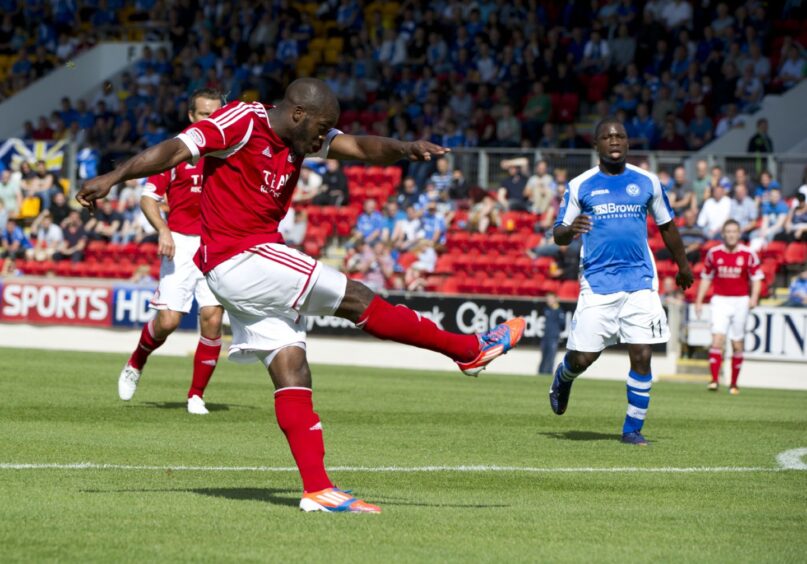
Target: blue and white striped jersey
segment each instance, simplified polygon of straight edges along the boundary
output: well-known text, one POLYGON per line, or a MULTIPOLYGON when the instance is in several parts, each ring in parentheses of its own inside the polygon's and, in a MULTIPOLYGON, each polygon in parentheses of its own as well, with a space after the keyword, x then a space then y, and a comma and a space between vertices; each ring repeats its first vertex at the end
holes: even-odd
POLYGON ((589 287, 595 294, 608 294, 623 291, 632 292, 645 289, 658 289, 655 265, 647 240, 647 212, 651 212, 658 226, 673 220, 674 213, 656 175, 628 163, 624 172, 615 176, 603 174, 597 166, 571 180, 563 200, 555 226, 570 225, 579 214, 591 216, 592 230, 582 236, 581 263, 581 287, 589 287))

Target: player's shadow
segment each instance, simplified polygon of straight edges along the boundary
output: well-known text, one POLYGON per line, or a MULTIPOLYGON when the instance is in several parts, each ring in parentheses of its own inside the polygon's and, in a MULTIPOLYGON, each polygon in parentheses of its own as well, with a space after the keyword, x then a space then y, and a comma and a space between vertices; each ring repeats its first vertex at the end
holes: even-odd
POLYGON ((233 500, 246 501, 258 501, 278 505, 297 507, 299 504, 299 493, 297 490, 285 489, 261 488, 198 488, 185 490, 197 494, 233 500), (279 494, 292 494, 290 495, 281 495, 279 494))
POLYGON ((621 435, 586 431, 566 431, 562 432, 547 432, 539 433, 547 437, 560 440, 581 441, 618 441, 621 437, 621 435))
MULTIPOLYGON (((164 409, 187 409, 187 402, 157 402, 152 401, 148 402, 142 402, 142 406, 151 408, 164 409)), ((221 411, 229 411, 231 406, 226 404, 206 403, 205 406, 210 412, 221 411)), ((240 407, 255 409, 251 406, 237 406, 240 407)))
POLYGON ((299 503, 299 491, 289 489, 257 488, 187 488, 185 489, 133 489, 111 490, 81 490, 82 493, 145 493, 149 494, 166 493, 189 493, 240 501, 256 501, 285 506, 297 507, 299 503))

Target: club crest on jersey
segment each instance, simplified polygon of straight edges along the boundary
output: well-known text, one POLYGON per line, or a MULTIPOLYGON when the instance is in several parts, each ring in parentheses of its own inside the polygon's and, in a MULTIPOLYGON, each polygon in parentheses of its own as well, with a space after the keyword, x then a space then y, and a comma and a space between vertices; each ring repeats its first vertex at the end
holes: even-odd
POLYGON ((289 163, 293 163, 295 159, 295 157, 294 153, 290 152, 289 151, 288 157, 288 161, 289 163))
POLYGON ((627 194, 631 196, 636 196, 640 193, 640 189, 638 185, 634 183, 632 183, 627 185, 626 190, 627 194))
POLYGON ((262 152, 262 156, 263 155, 269 158, 273 158, 272 157, 271 147, 267 146, 262 152))
POLYGON ((191 128, 186 132, 193 142, 199 147, 204 147, 206 143, 206 140, 203 134, 199 129, 195 128, 191 128))
POLYGON ((736 261, 737 266, 743 266, 744 262, 744 261, 742 257, 738 257, 736 261))

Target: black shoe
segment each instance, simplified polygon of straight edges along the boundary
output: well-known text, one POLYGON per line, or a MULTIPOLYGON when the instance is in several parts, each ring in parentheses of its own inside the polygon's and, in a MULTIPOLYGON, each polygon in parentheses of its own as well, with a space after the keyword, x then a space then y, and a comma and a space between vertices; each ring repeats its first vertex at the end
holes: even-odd
POLYGON ((558 415, 565 413, 569 399, 572 381, 565 381, 561 379, 562 367, 562 363, 556 368, 552 385, 549 392, 549 398, 551 407, 553 412, 558 415))

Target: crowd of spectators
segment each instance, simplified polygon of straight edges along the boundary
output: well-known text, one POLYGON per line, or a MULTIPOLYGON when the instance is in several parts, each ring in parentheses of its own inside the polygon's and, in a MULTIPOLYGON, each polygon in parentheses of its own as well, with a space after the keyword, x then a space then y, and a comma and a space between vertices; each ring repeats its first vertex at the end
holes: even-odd
MULTIPOLYGON (((295 76, 312 73, 325 79, 343 103, 342 128, 353 133, 377 133, 403 139, 427 138, 449 147, 496 146, 500 147, 583 148, 589 145, 574 123, 614 113, 622 119, 636 148, 667 150, 697 149, 734 128, 743 127, 765 93, 790 89, 807 75, 803 30, 790 25, 805 14, 797 2, 774 9, 754 0, 735 2, 671 0, 525 1, 360 2, 355 0, 228 2, 222 0, 27 2, 4 0, 0 32, 0 56, 15 56, 7 77, 0 77, 0 100, 94 44, 100 36, 124 35, 127 27, 148 22, 148 33, 168 40, 170 47, 146 50, 132 70, 108 82, 89 99, 63 99, 57 109, 23 125, 25 139, 47 140, 71 136, 80 142, 80 177, 91 177, 140 149, 157 143, 185 126, 189 93, 201 87, 218 88, 232 98, 275 100, 295 76)), ((555 258, 553 277, 576 278, 575 249, 555 246, 550 231, 569 173, 540 160, 531 171, 527 159, 509 159, 501 186, 474 187, 445 160, 409 169, 393 199, 351 199, 351 187, 336 161, 305 168, 282 232, 292 244, 303 245, 309 206, 361 205, 363 210, 347 243, 346 269, 375 286, 421 289, 445 247, 449 227, 475 231, 508 230, 508 212, 532 212, 540 242, 529 254, 555 258)), ((40 163, 0 174, 0 222, 6 256, 80 259, 87 240, 122 242, 150 240, 155 235, 139 210, 137 186, 125 186, 91 218, 69 210, 57 179, 40 163)), ((752 178, 741 168, 728 175, 699 161, 695 179, 688 179, 683 168, 658 171, 681 221, 689 254, 695 260, 698 241, 714 239, 726 217, 737 218, 749 243, 757 249, 774 240, 806 240, 807 207, 801 194, 790 204, 783 201, 778 183, 763 171, 752 178)), ((748 143, 748 152, 769 153, 774 147, 763 119, 748 143)))
MULTIPOLYGON (((537 245, 522 250, 532 259, 552 258, 547 276, 559 280, 578 280, 580 241, 576 240, 566 247, 554 244, 552 231, 568 179, 567 170, 558 167, 553 170, 545 160, 538 160, 530 172, 527 158, 505 159, 501 164, 508 173, 498 188, 468 188, 459 170, 450 171, 448 158, 435 162, 434 172, 421 189, 412 176, 405 176, 397 192, 380 204, 374 199, 366 199, 346 245, 345 269, 374 288, 420 290, 425 287, 429 274, 435 271, 439 256, 446 251, 449 231, 460 230, 483 233, 511 233, 515 228, 503 219, 511 212, 528 212, 537 245)), ((790 202, 783 199, 781 186, 767 170, 753 177, 741 166, 728 175, 718 165, 710 168, 704 159, 696 163, 694 178, 689 178, 683 166, 658 171, 659 178, 675 213, 688 258, 693 265, 699 263, 706 245, 720 240, 722 227, 727 220, 734 218, 740 225, 744 242, 759 253, 773 241, 807 243, 807 177, 790 202)), ((657 261, 668 261, 673 258, 662 244, 654 248, 657 261)), ((649 170, 647 161, 639 165, 649 170)))
POLYGON ((69 260, 76 262, 84 261, 84 251, 89 241, 124 244, 131 243, 156 242, 156 233, 140 210, 139 201, 141 189, 141 182, 131 181, 117 188, 109 199, 104 199, 92 216, 85 210, 80 211, 71 206, 63 186, 55 174, 46 171, 44 162, 39 161, 33 168, 24 163, 20 171, 3 170, 0 174, 0 258, 19 259, 41 262, 69 260), (29 170, 27 176, 22 170, 29 170))
MULTIPOLYGON (((200 87, 220 88, 231 99, 246 97, 270 101, 279 97, 288 81, 304 73, 322 76, 336 92, 343 106, 343 127, 352 133, 373 132, 406 139, 423 136, 448 146, 489 146, 586 147, 585 139, 576 130, 574 122, 616 112, 624 119, 634 147, 672 150, 695 149, 746 121, 741 112, 754 111, 764 94, 790 88, 807 75, 803 29, 790 25, 803 15, 795 2, 776 10, 754 0, 728 2, 676 0, 528 1, 363 2, 355 0, 319 2, 226 2, 222 0, 165 2, 139 0, 132 5, 121 0, 43 3, 7 0, 0 30, 0 53, 20 53, 0 91, 11 92, 93 44, 98 33, 148 23, 148 33, 169 39, 170 47, 146 52, 132 72, 106 84, 96 96, 86 100, 63 99, 60 107, 23 126, 26 138, 56 139, 69 134, 102 154, 86 155, 103 171, 121 157, 167 137, 185 124, 188 94, 200 87)), ((770 141, 751 146, 755 152, 772 151, 770 141)))

